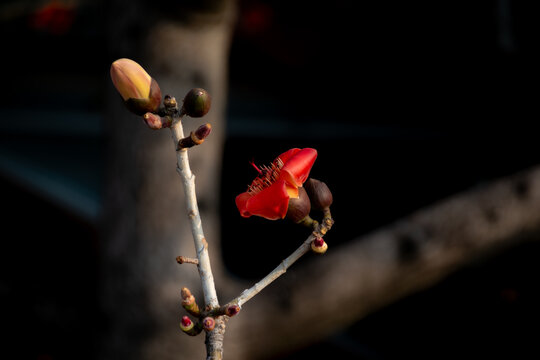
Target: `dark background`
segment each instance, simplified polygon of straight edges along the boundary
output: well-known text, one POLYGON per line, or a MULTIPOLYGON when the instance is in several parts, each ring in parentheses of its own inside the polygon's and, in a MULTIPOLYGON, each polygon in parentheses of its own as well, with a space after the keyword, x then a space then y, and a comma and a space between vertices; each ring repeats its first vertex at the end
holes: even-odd
MULTIPOLYGON (((243 1, 231 51, 227 135, 223 159, 222 201, 224 253, 228 268, 238 276, 256 280, 298 245, 285 243, 265 256, 239 266, 237 249, 250 246, 253 237, 231 236, 239 226, 262 243, 278 240, 283 232, 304 234, 288 224, 236 217, 233 200, 255 176, 247 161, 265 164, 290 147, 315 147, 320 154, 311 175, 327 182, 334 194, 333 214, 337 222, 327 241, 334 247, 448 196, 538 163, 536 125, 538 118, 538 13, 531 2, 506 0, 414 2, 392 1, 362 2, 333 0, 330 4, 307 1, 243 1)), ((97 335, 107 324, 98 306, 99 217, 103 192, 107 136, 103 127, 110 59, 107 49, 107 2, 74 2, 64 6, 62 2, 10 1, 0 4, 0 26, 3 42, 0 135, 0 183, 4 229, 0 284, 1 314, 11 350, 28 359, 94 359, 97 335)), ((537 279, 539 244, 534 242, 474 263, 432 288, 387 307, 318 344, 282 359, 331 356, 364 359, 490 357, 494 355, 523 358, 539 356, 534 329, 539 320, 537 279)))

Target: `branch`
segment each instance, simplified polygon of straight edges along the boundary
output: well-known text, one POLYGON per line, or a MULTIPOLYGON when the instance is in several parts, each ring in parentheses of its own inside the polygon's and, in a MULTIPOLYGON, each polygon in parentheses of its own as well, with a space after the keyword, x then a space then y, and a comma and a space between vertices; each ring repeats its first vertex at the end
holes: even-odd
POLYGON ((289 267, 301 257, 309 251, 311 242, 315 239, 315 235, 310 235, 302 244, 301 246, 285 259, 270 273, 250 288, 243 291, 240 296, 230 302, 232 304, 237 304, 241 306, 247 302, 275 280, 286 272, 289 267))
MULTIPOLYGON (((201 280, 205 304, 206 307, 214 308, 219 306, 212 272, 208 252, 208 244, 204 235, 199 211, 197 201, 195 187, 195 175, 191 172, 187 149, 184 148, 177 151, 177 171, 181 177, 184 187, 187 209, 197 256, 199 273, 201 280)), ((180 140, 184 138, 184 134, 182 125, 181 118, 177 118, 170 127, 172 133, 173 141, 176 147, 180 140)))
MULTIPOLYGON (((219 304, 215 287, 208 251, 208 244, 204 235, 196 196, 195 183, 195 177, 190 168, 187 148, 177 147, 177 171, 181 177, 183 182, 187 208, 189 218, 197 256, 199 273, 201 280, 205 304, 205 309, 214 309, 219 308, 219 304)), ((212 330, 207 332, 206 338, 207 360, 221 360, 223 357, 223 340, 226 324, 226 317, 220 317, 216 319, 216 327, 212 330)), ((174 143, 176 147, 184 137, 182 122, 182 114, 171 125, 171 130, 174 143)))
POLYGON ((250 288, 243 291, 240 296, 229 302, 225 307, 227 307, 235 304, 241 307, 244 304, 282 275, 287 271, 287 269, 310 250, 312 249, 312 243, 316 240, 321 239, 331 228, 334 222, 331 217, 329 209, 325 211, 325 215, 322 224, 319 225, 315 220, 314 225, 315 230, 313 232, 301 245, 301 246, 285 259, 272 271, 266 276, 250 288))

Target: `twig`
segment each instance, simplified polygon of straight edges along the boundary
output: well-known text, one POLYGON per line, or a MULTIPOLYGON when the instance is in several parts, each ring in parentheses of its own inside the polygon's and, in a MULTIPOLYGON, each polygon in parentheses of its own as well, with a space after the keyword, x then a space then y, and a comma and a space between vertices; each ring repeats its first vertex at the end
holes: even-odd
MULTIPOLYGON (((181 177, 183 182, 187 208, 198 261, 198 269, 201 280, 205 303, 205 307, 214 308, 219 307, 213 276, 208 253, 208 245, 204 235, 199 211, 197 201, 195 187, 195 175, 191 172, 187 149, 181 149, 176 152, 177 156, 177 171, 181 177)), ((181 118, 177 118, 170 127, 175 147, 184 136, 181 118)))
MULTIPOLYGON (((196 196, 195 183, 195 175, 191 172, 187 150, 187 148, 182 148, 176 150, 177 158, 177 171, 182 179, 186 200, 187 209, 192 231, 197 256, 199 273, 201 280, 205 305, 205 309, 214 309, 219 308, 219 304, 216 291, 208 253, 208 244, 204 235, 196 196)), ((225 330, 225 320, 223 316, 215 320, 217 324, 214 330, 207 332, 206 337, 207 360, 221 360, 223 357, 223 337, 225 330)), ((170 128, 172 133, 173 141, 176 147, 180 140, 184 138, 181 114, 173 123, 170 128)))
POLYGON ((311 242, 316 238, 311 234, 302 244, 301 246, 285 259, 270 273, 250 288, 243 291, 240 296, 230 302, 231 303, 235 303, 241 306, 247 302, 279 277, 284 274, 291 265, 310 250, 311 242))
POLYGON ((187 257, 183 256, 178 256, 176 259, 176 260, 179 264, 183 264, 185 263, 198 265, 199 263, 198 259, 194 258, 187 257))
POLYGON ((301 257, 311 250, 311 243, 316 239, 321 238, 330 229, 334 222, 330 215, 329 209, 325 214, 322 224, 316 226, 315 231, 290 255, 285 259, 270 273, 250 288, 243 291, 239 296, 228 303, 225 307, 235 304, 241 307, 244 304, 282 275, 287 271, 287 269, 301 257))

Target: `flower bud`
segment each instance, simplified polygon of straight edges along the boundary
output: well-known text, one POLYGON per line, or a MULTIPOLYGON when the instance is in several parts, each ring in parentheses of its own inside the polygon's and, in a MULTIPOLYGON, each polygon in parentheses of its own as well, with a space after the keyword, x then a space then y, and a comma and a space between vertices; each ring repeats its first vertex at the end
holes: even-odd
POLYGON ((208 123, 200 126, 196 130, 191 132, 190 136, 180 139, 177 145, 177 150, 193 147, 193 146, 202 144, 207 136, 211 133, 211 129, 212 129, 211 125, 208 123))
POLYGON ((165 95, 163 102, 164 106, 169 109, 173 109, 177 107, 177 103, 176 98, 169 95, 165 95))
POLYGON ((317 238, 311 242, 311 247, 312 251, 318 254, 323 254, 327 251, 328 247, 328 246, 324 240, 322 239, 324 238, 317 238))
POLYGON ((180 327, 183 332, 191 336, 194 336, 199 334, 202 330, 200 323, 197 324, 197 327, 191 320, 188 316, 183 316, 180 323, 180 327))
POLYGON ((210 134, 212 129, 211 124, 207 123, 200 126, 194 131, 192 135, 193 141, 197 143, 198 144, 202 143, 206 137, 210 134))
POLYGON ((194 88, 188 92, 184 98, 182 112, 186 114, 191 117, 201 117, 208 113, 211 105, 211 99, 209 95, 206 90, 199 88, 194 88))
POLYGON ((215 319, 212 317, 205 317, 202 321, 202 325, 204 330, 208 332, 208 331, 212 331, 215 327, 215 319))
POLYGON ((193 315, 198 317, 200 314, 200 310, 196 302, 195 297, 191 294, 190 290, 185 287, 181 289, 182 303, 182 305, 186 311, 193 315))
POLYGON ((112 63, 110 72, 113 83, 115 87, 122 97, 127 108, 132 112, 138 115, 142 115, 148 112, 152 113, 157 111, 161 102, 161 91, 157 82, 137 63, 131 59, 121 58, 112 63))
POLYGON ((169 127, 172 123, 172 119, 170 116, 166 116, 162 117, 156 114, 149 112, 148 112, 143 115, 143 119, 148 127, 149 127, 154 130, 156 130, 169 127))
POLYGON ((225 315, 231 317, 237 314, 240 310, 240 306, 235 304, 232 305, 228 306, 227 306, 225 310, 225 315))
POLYGON ((187 332, 193 329, 194 325, 194 324, 188 316, 183 316, 180 323, 180 328, 181 326, 182 331, 187 332))
POLYGON ((286 217, 290 219, 296 223, 300 223, 307 217, 308 217, 311 210, 310 198, 303 187, 298 187, 298 198, 290 198, 287 212, 286 217))
POLYGON ((329 208, 333 201, 333 197, 331 192, 328 187, 325 183, 316 179, 310 178, 305 182, 304 186, 311 200, 311 205, 314 209, 319 210, 323 210, 329 208))

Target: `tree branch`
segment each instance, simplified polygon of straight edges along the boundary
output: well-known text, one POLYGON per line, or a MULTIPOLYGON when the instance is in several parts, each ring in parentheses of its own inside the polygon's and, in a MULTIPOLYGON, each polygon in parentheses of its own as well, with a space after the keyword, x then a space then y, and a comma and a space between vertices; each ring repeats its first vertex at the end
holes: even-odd
POLYGON ((237 304, 241 306, 247 302, 279 277, 284 274, 291 265, 310 250, 310 244, 316 238, 311 234, 302 244, 301 246, 285 259, 272 271, 266 276, 250 288, 243 291, 240 296, 230 302, 230 304, 237 304))
MULTIPOLYGON (((214 309, 219 308, 219 304, 215 287, 208 251, 208 244, 205 238, 197 202, 195 186, 195 177, 190 168, 187 148, 181 148, 176 150, 177 158, 177 171, 182 179, 186 200, 187 209, 197 256, 197 265, 201 280, 204 297, 205 309, 214 309)), ((205 341, 207 352, 207 360, 221 360, 223 357, 223 341, 226 321, 223 316, 216 319, 216 327, 211 331, 207 332, 205 341)), ((174 143, 176 147, 180 140, 184 138, 184 134, 181 120, 181 116, 172 123, 171 130, 174 143)))
POLYGON ((287 269, 310 250, 312 242, 317 239, 321 239, 330 229, 334 222, 330 214, 329 208, 325 213, 325 217, 320 225, 316 222, 314 222, 315 231, 301 244, 301 246, 285 259, 272 271, 266 276, 250 288, 245 290, 235 299, 229 302, 227 306, 235 304, 241 307, 244 304, 282 275, 287 271, 287 269))
MULTIPOLYGON (((187 149, 181 149, 176 152, 177 156, 177 171, 181 177, 184 186, 184 190, 186 198, 186 204, 198 261, 198 268, 204 296, 205 306, 216 309, 219 305, 208 253, 208 244, 204 235, 199 211, 197 202, 195 186, 195 175, 191 172, 187 149)), ((171 126, 173 141, 176 147, 180 139, 184 138, 184 134, 181 119, 176 119, 171 126)))

